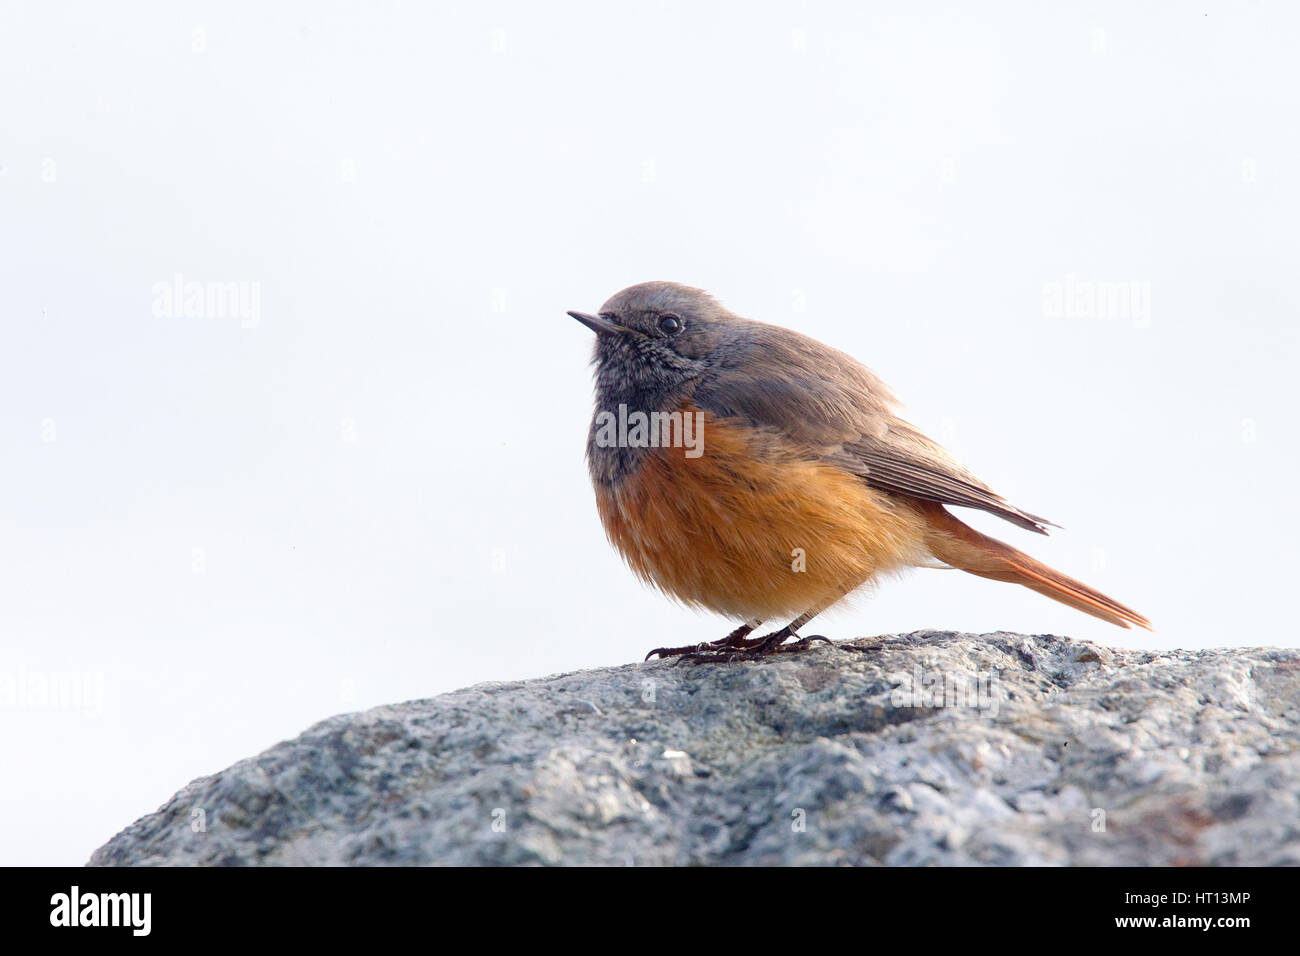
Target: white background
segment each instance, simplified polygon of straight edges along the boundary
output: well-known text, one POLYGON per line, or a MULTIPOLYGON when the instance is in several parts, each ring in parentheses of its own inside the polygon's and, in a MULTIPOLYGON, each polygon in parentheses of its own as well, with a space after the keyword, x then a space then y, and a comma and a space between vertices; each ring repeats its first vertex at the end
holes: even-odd
POLYGON ((732 623, 683 610, 639 585, 602 538, 582 456, 591 403, 590 332, 566 317, 639 280, 670 279, 709 288, 737 313, 797 328, 856 355, 899 390, 913 419, 1003 494, 1067 528, 1046 540, 980 515, 970 521, 1145 612, 1157 633, 1121 631, 1025 591, 948 571, 917 571, 813 629, 838 638, 930 628, 1067 634, 1141 649, 1295 643, 1295 402, 1300 135, 1294 4, 983 4, 968 14, 918 3, 873 15, 858 4, 383 4, 257 3, 0 5, 0 627, 0 863, 74 863, 181 787, 333 714, 493 681, 638 660, 651 645, 718 638, 732 623), (258 283, 258 320, 155 315, 154 284, 185 280, 258 283), (1149 316, 1053 317, 1044 293, 1067 279, 1150 290, 1149 316), (41 704, 38 687, 72 675, 84 698, 41 704))

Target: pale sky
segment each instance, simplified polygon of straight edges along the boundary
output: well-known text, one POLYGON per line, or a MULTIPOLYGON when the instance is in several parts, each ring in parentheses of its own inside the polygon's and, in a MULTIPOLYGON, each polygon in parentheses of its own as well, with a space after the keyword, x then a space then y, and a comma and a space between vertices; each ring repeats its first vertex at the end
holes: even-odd
POLYGON ((8 3, 0 7, 0 441, 0 757, 0 863, 73 864, 182 787, 334 714, 494 681, 638 661, 650 647, 720 638, 733 622, 685 610, 639 584, 603 538, 582 457, 592 402, 589 331, 567 318, 634 282, 665 278, 707 288, 738 313, 798 329, 857 356, 897 390, 913 420, 1014 503, 1065 526, 1048 540, 980 514, 963 518, 1150 616, 1157 632, 1121 631, 1028 591, 949 571, 918 571, 804 631, 842 638, 933 628, 1058 634, 1147 649, 1297 643, 1289 601, 1298 577, 1295 445, 1300 185, 1300 78, 1293 47, 1300 16, 1288 3, 985 5, 967 14, 919 3, 893 15, 846 3, 494 4, 8 3), (174 282, 236 292, 235 308, 167 301, 174 282))

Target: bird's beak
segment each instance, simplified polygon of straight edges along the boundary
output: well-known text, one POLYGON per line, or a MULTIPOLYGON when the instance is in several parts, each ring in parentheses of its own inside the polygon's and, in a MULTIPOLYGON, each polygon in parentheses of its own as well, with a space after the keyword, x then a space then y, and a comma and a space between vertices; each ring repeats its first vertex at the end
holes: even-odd
POLYGON ((629 331, 624 328, 598 316, 576 311, 568 311, 568 315, 585 325, 599 335, 604 335, 629 331))

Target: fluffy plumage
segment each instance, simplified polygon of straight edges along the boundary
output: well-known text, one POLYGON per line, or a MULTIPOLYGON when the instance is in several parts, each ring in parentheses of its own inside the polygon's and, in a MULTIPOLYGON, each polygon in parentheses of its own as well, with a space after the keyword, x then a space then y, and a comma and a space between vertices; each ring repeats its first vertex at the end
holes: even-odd
POLYGON ((1120 626, 1151 626, 1137 612, 958 521, 944 505, 968 507, 990 512, 1022 528, 1046 534, 1050 522, 1013 505, 965 469, 946 451, 896 414, 897 399, 876 375, 850 356, 801 334, 734 315, 701 290, 663 281, 630 286, 606 302, 599 316, 571 313, 598 332, 595 351, 597 402, 588 444, 588 459, 602 522, 610 539, 638 575, 682 601, 750 621, 823 609, 881 574, 940 561, 982 577, 1017 583, 1120 626), (648 412, 699 412, 704 420, 703 455, 692 457, 681 448, 613 446, 599 440, 598 419, 620 407, 648 412))

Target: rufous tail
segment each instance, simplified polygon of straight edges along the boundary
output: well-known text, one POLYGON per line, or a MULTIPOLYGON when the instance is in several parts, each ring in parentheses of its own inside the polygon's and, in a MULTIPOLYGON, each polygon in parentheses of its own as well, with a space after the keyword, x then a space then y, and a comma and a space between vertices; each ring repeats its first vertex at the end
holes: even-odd
POLYGON ((925 508, 928 526, 927 543, 934 557, 951 566, 990 579, 1020 584, 1076 609, 1125 628, 1134 625, 1151 630, 1153 626, 1145 617, 1094 589, 1051 568, 1004 543, 984 535, 960 521, 941 505, 926 503, 925 508))

